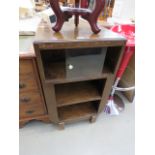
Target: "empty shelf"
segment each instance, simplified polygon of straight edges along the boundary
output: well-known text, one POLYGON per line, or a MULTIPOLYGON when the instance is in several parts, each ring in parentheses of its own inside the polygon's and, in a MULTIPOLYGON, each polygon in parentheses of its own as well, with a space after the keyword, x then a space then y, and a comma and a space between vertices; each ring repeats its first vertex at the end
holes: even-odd
POLYGON ((56 96, 57 106, 59 107, 68 105, 73 104, 84 102, 91 101, 100 100, 101 98, 101 94, 100 94, 98 89, 96 85, 90 81, 87 81, 83 82, 72 83, 64 84, 60 84, 55 86, 56 90, 56 96))
POLYGON ((79 104, 67 106, 66 107, 62 107, 58 108, 58 110, 59 120, 62 121, 68 122, 74 120, 86 119, 94 115, 96 115, 97 111, 97 110, 93 102, 89 102, 85 103, 79 104))

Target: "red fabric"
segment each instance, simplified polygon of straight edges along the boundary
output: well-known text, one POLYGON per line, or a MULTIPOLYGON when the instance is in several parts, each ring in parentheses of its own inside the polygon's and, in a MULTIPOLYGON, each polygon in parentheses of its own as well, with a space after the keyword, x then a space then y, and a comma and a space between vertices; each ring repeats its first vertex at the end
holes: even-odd
POLYGON ((119 78, 117 77, 121 78, 130 60, 130 59, 135 51, 135 47, 127 47, 126 45, 123 57, 118 71, 116 77, 119 78))
POLYGON ((135 51, 135 25, 125 24, 121 24, 123 25, 117 25, 112 27, 111 29, 112 31, 117 33, 123 36, 127 39, 127 41, 123 57, 121 61, 121 63, 118 71, 116 75, 117 78, 121 78, 130 60, 130 59, 135 51))
POLYGON ((112 31, 117 33, 125 37, 127 40, 126 46, 128 46, 132 47, 130 46, 134 47, 135 45, 135 25, 127 24, 123 24, 121 25, 117 25, 112 27, 111 29, 112 31))

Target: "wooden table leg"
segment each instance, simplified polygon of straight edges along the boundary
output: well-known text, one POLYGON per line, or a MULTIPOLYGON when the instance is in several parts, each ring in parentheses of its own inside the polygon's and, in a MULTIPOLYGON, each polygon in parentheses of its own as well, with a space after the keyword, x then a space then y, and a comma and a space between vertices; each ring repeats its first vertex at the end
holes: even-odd
POLYGON ((75 15, 75 26, 77 27, 79 23, 79 15, 75 15))
POLYGON ((57 20, 55 25, 52 29, 57 32, 60 31, 63 25, 64 21, 64 17, 63 13, 60 8, 59 3, 59 1, 57 0, 50 0, 50 4, 56 16, 57 20))
MULTIPOLYGON (((76 15, 75 13, 75 26, 77 27, 79 23, 79 15, 76 15)), ((80 0, 75 0, 75 7, 78 8, 80 7, 80 3, 79 5, 80 0)))
POLYGON ((83 18, 88 21, 90 25, 93 32, 95 33, 99 33, 100 31, 100 29, 97 25, 97 20, 99 16, 105 5, 105 0, 96 0, 96 4, 94 10, 93 9, 92 13, 84 15, 82 15, 83 18))

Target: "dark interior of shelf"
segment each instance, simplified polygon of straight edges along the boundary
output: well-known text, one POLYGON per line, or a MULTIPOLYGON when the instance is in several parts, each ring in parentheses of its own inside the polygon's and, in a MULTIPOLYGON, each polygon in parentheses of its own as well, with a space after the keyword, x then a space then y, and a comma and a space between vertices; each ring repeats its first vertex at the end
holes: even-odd
POLYGON ((45 76, 46 79, 64 79, 66 75, 65 68, 65 50, 45 50, 41 52, 41 56, 43 64, 45 76))
POLYGON ((95 80, 79 82, 75 82, 63 84, 59 84, 55 85, 55 90, 57 106, 60 107, 60 106, 64 106, 72 104, 76 104, 82 102, 93 101, 102 99, 101 98, 102 94, 105 84, 106 79, 101 79, 99 80, 95 80))
MULTIPOLYGON (((116 69, 116 65, 120 56, 122 47, 121 46, 117 46, 115 47, 108 47, 106 56, 104 65, 107 66, 108 66, 108 68, 110 71, 110 72, 114 73, 116 69)), ((107 67, 104 68, 106 69, 107 67)))
POLYGON ((99 104, 99 102, 95 101, 94 102, 80 103, 82 104, 71 105, 63 107, 59 107, 58 110, 58 114, 60 122, 61 121, 69 121, 82 118, 86 118, 87 116, 87 118, 97 113, 98 108, 99 104))
POLYGON ((45 50, 41 50, 41 57, 43 64, 44 72, 46 81, 47 80, 64 80, 81 79, 97 77, 103 77, 104 74, 114 73, 115 71, 118 60, 121 53, 121 48, 122 47, 118 46, 117 47, 99 48, 89 48, 69 49, 61 49, 45 50), (69 69, 70 64, 74 68, 70 69, 69 69))
POLYGON ((118 58, 119 56, 119 52, 115 52, 115 50, 120 50, 120 48, 110 47, 112 48, 101 47, 103 48, 89 48, 69 49, 61 49, 45 50, 41 50, 41 57, 43 64, 44 72, 46 81, 47 80, 58 80, 62 79, 63 80, 67 79, 82 78, 103 77, 103 74, 107 74, 111 73, 114 69, 117 61, 114 61, 113 58, 118 58), (74 68, 69 68, 70 66, 74 68), (114 53, 113 51, 114 48, 114 53), (108 51, 109 53, 106 52, 108 51))

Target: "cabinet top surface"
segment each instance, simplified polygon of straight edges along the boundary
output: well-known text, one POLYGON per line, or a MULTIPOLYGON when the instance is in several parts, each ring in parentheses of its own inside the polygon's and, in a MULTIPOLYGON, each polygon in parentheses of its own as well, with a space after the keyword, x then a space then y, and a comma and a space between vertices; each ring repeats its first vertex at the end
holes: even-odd
POLYGON ((35 43, 46 43, 65 42, 87 42, 104 41, 125 41, 127 40, 123 37, 103 27, 101 27, 101 30, 98 34, 94 34, 91 30, 89 25, 87 21, 81 20, 80 19, 79 26, 76 28, 74 24, 74 20, 70 20, 69 22, 65 22, 65 23, 63 26, 61 31, 56 33, 52 29, 53 24, 52 26, 49 22, 42 22, 39 26, 36 34, 36 38, 34 40, 35 43))
POLYGON ((63 26, 61 31, 57 33, 52 30, 53 23, 52 25, 47 19, 47 22, 41 22, 38 27, 36 34, 36 36, 20 36, 19 39, 19 52, 21 57, 30 56, 35 56, 35 53, 33 47, 33 42, 38 43, 36 44, 53 43, 51 44, 58 43, 79 42, 87 42, 95 43, 99 41, 111 41, 120 42, 121 46, 123 44, 125 44, 126 39, 123 37, 103 27, 101 27, 101 32, 97 34, 94 34, 91 30, 89 25, 88 22, 81 19, 79 24, 78 28, 75 28, 74 21, 73 19, 70 19, 70 21, 65 23, 63 26))

